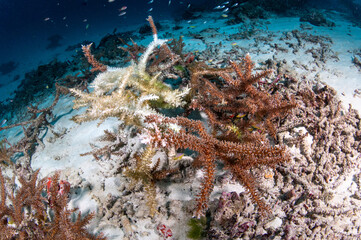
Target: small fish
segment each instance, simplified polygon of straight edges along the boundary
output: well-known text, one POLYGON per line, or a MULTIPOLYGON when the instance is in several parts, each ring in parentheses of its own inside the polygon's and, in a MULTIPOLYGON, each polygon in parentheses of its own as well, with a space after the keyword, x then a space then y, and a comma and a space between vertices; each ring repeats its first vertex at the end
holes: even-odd
POLYGON ((238 44, 236 42, 232 42, 231 45, 234 46, 238 44))
POLYGON ((193 25, 188 28, 195 28, 197 27, 193 25))
POLYGON ((251 132, 255 131, 260 132, 261 132, 260 128, 256 126, 252 125, 248 130, 251 132))
POLYGON ((206 24, 207 22, 208 21, 204 21, 203 24, 206 24))
POLYGON ((108 0, 109 3, 116 1, 114 0, 108 0))
POLYGON ((62 19, 62 20, 66 20, 67 17, 65 15, 62 19))
POLYGON ((168 7, 171 3, 171 0, 169 0, 168 5, 168 7))
POLYGON ((238 6, 238 3, 236 3, 232 5, 231 8, 238 6))
POLYGON ((239 118, 243 118, 248 114, 239 114, 235 117, 239 118))
POLYGON ((227 1, 222 4, 225 5, 229 4, 229 1, 227 1))
POLYGON ((213 59, 209 59, 208 61, 209 63, 213 62, 213 59))
POLYGON ((198 53, 199 51, 200 50, 196 50, 195 53, 198 53))
POLYGON ((123 11, 127 9, 127 6, 124 6, 120 8, 119 11, 123 11))
POLYGON ((190 8, 191 4, 188 4, 187 8, 190 8))
POLYGON ((184 154, 182 153, 177 153, 177 154, 174 158, 174 160, 181 160, 183 158, 184 154))
POLYGON ((13 219, 11 217, 7 217, 7 224, 11 224, 10 225, 15 223, 13 219))
POLYGON ((7 119, 3 119, 0 124, 0 126, 3 126, 7 121, 7 119))
POLYGON ((152 8, 151 8, 147 11, 150 12, 154 9, 152 8))
POLYGON ((228 16, 227 14, 222 14, 221 16, 225 18, 229 17, 228 16))
POLYGON ((90 25, 88 23, 85 28, 86 29, 88 29, 90 25))
POLYGON ((87 22, 89 20, 85 19, 84 18, 83 22, 87 22))
POLYGON ((147 3, 149 4, 153 3, 154 0, 151 0, 147 3))
POLYGON ((226 12, 230 9, 228 8, 227 8, 222 11, 222 12, 226 12))
POLYGON ((118 16, 122 16, 126 14, 125 10, 124 12, 120 12, 118 16))
POLYGON ((225 8, 225 6, 224 5, 221 5, 217 6, 213 9, 216 10, 217 10, 225 8))
POLYGON ((50 19, 51 18, 48 17, 44 18, 44 21, 49 21, 50 19))
POLYGON ((191 20, 188 20, 187 23, 191 23, 191 20))
POLYGON ((50 86, 46 85, 46 89, 50 88, 48 87, 50 86))

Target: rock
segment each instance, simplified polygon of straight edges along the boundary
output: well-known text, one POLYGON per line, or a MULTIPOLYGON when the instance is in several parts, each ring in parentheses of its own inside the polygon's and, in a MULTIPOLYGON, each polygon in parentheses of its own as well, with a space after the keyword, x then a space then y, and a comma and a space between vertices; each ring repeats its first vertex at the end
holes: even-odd
POLYGON ((278 217, 275 218, 271 221, 266 224, 265 223, 265 227, 264 225, 265 229, 267 229, 271 228, 276 229, 280 227, 281 227, 283 220, 278 217))
POLYGON ((315 26, 334 27, 335 27, 335 23, 326 19, 324 15, 320 12, 315 10, 312 10, 301 17, 300 20, 302 22, 308 22, 313 25, 315 26))

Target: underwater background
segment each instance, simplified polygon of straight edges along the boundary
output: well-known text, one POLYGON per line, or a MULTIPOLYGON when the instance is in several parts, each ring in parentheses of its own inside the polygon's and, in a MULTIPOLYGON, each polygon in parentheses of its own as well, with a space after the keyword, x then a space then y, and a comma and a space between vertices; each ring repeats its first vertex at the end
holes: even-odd
POLYGON ((339 11, 346 14, 356 22, 360 21, 361 14, 360 1, 352 0, 337 0, 317 1, 309 0, 263 1, 259 0, 251 1, 243 1, 233 0, 229 1, 205 0, 194 1, 164 0, 133 1, 119 0, 112 1, 102 0, 77 0, 21 1, 9 1, 1 0, 0 5, 0 50, 1 54, 0 69, 0 85, 6 85, 14 81, 14 76, 19 82, 19 72, 22 79, 24 72, 36 67, 40 62, 44 63, 53 59, 65 60, 67 56, 64 52, 65 46, 73 45, 85 41, 95 41, 108 33, 129 31, 134 26, 144 25, 144 19, 151 14, 157 21, 164 20, 188 20, 192 18, 192 12, 199 11, 217 11, 220 15, 222 11, 213 9, 217 6, 222 6, 226 1, 230 13, 237 7, 231 8, 235 4, 253 3, 253 5, 262 7, 266 10, 282 16, 301 16, 302 12, 315 8, 339 11), (18 73, 14 75, 12 71, 16 68, 18 73), (119 11, 123 7, 127 8, 123 11, 119 11), (123 12, 127 13, 119 16, 123 12))
POLYGON ((361 239, 361 119, 359 115, 361 108, 361 0, 197 0, 191 1, 169 0, 56 0, 0 1, 0 239, 17 239, 24 233, 30 240, 42 236, 56 236, 60 239, 69 239, 80 232, 88 239, 290 239, 361 239), (25 196, 32 199, 30 206, 9 204, 11 192, 19 199, 25 196), (20 229, 18 219, 22 219, 32 231, 20 229), (38 211, 38 215, 27 216, 21 208, 38 211), (77 208, 75 213, 64 211, 77 208))

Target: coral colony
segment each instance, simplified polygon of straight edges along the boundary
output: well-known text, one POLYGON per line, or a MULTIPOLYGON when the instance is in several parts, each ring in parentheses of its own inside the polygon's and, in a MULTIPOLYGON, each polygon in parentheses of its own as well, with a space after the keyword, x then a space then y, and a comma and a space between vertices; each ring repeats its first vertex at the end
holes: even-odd
MULTIPOLYGON (((138 58, 138 53, 133 53, 130 44, 128 51, 133 59, 129 66, 121 68, 109 67, 97 61, 91 53, 91 44, 83 46, 84 55, 92 66, 92 72, 100 72, 90 86, 95 90, 89 93, 77 88, 71 88, 70 92, 75 96, 74 108, 87 107, 86 112, 73 118, 78 123, 95 120, 103 121, 110 117, 116 117, 128 126, 136 127, 136 131, 145 146, 144 150, 134 157, 134 163, 125 168, 124 174, 134 181, 142 183, 147 197, 147 203, 151 217, 157 214, 156 183, 171 174, 181 170, 160 163, 152 164, 152 159, 158 149, 165 149, 169 154, 169 161, 177 161, 176 152, 183 149, 193 150, 197 155, 194 160, 194 166, 203 169, 204 175, 196 200, 194 215, 198 218, 204 215, 208 208, 208 199, 213 189, 215 172, 217 161, 221 161, 226 169, 230 171, 235 179, 244 185, 263 214, 269 212, 269 207, 261 199, 256 189, 256 177, 250 172, 250 168, 262 165, 273 167, 277 163, 287 161, 289 157, 282 146, 272 146, 267 136, 274 139, 277 127, 275 120, 283 116, 296 105, 293 99, 283 99, 281 95, 274 93, 265 85, 258 84, 262 79, 270 74, 269 70, 252 75, 253 65, 249 54, 239 63, 231 61, 230 66, 222 69, 214 69, 189 57, 181 54, 182 44, 181 40, 169 44, 168 40, 158 38, 157 31, 152 17, 147 17, 153 32, 153 40, 145 50, 138 48, 143 54, 138 58), (161 80, 184 77, 186 71, 190 78, 189 83, 180 89, 173 89, 161 80), (189 109, 183 116, 167 117, 158 110, 185 106, 189 109), (201 121, 188 118, 190 111, 203 111, 207 116, 209 129, 201 121), (162 170, 157 167, 163 165, 162 170)), ((3 236, 15 236, 20 239, 28 238, 55 239, 61 238, 72 239, 76 236, 102 240, 102 236, 91 237, 83 228, 91 218, 91 214, 82 219, 80 213, 76 222, 70 222, 70 215, 74 210, 67 210, 66 204, 70 186, 57 185, 58 174, 47 180, 47 199, 42 196, 45 180, 37 181, 37 171, 32 174, 29 182, 23 177, 19 178, 23 186, 14 193, 7 195, 5 179, 1 176, 1 216, 0 228, 3 236), (9 207, 6 203, 7 198, 13 203, 9 207)), ((37 130, 48 125, 46 115, 56 103, 60 93, 66 94, 65 87, 57 86, 58 94, 52 106, 46 109, 29 108, 30 112, 40 113, 29 121, 0 128, 5 129, 23 125, 25 136, 17 145, 10 145, 6 140, 2 142, 2 160, 6 165, 11 165, 10 157, 21 150, 28 158, 28 168, 34 143, 39 142, 37 130)), ((93 152, 93 156, 117 154, 114 147, 108 146, 93 152)), ((160 230, 164 236, 171 236, 171 231, 161 224, 160 230)), ((118 138, 107 131, 108 137, 118 138)))
MULTIPOLYGON (((116 117, 128 124, 136 124, 143 140, 147 146, 145 151, 137 161, 136 169, 127 171, 128 175, 136 179, 142 180, 148 194, 155 194, 154 183, 167 175, 167 171, 175 171, 172 169, 159 171, 149 168, 150 162, 157 148, 176 149, 190 149, 199 153, 195 161, 204 169, 205 175, 197 200, 197 205, 194 216, 201 217, 207 209, 207 201, 213 187, 216 160, 221 160, 234 176, 239 181, 246 187, 263 212, 267 212, 267 207, 260 199, 255 189, 255 179, 249 172, 250 168, 259 165, 273 166, 279 162, 286 161, 288 157, 283 147, 272 147, 266 137, 266 133, 273 137, 275 136, 274 120, 295 106, 292 100, 287 101, 277 94, 270 95, 267 90, 252 86, 268 75, 271 71, 265 71, 252 76, 253 65, 248 54, 240 64, 231 61, 231 67, 223 69, 211 69, 201 63, 193 63, 188 65, 166 45, 166 40, 158 39, 156 28, 151 17, 147 18, 153 30, 153 40, 144 52, 137 64, 133 64, 125 68, 106 68, 99 63, 89 54, 89 47, 84 47, 88 59, 94 68, 103 71, 93 81, 93 93, 84 93, 78 90, 70 89, 77 97, 74 108, 88 106, 86 113, 74 119, 79 122, 97 119, 103 120, 109 117, 116 117), (182 117, 168 118, 157 112, 154 106, 161 107, 176 107, 183 106, 186 102, 182 100, 190 91, 186 86, 183 90, 172 90, 159 80, 175 73, 170 70, 177 63, 189 68, 191 77, 190 83, 192 100, 189 108, 198 109, 206 113, 211 127, 211 133, 207 132, 202 122, 182 117), (235 119, 230 116, 234 113, 243 114, 243 118, 235 119), (155 63, 158 70, 154 72, 148 72, 146 68, 155 69, 155 63), (151 57, 157 59, 149 63, 151 57), (210 81, 218 77, 218 82, 210 81), (168 59, 162 56, 167 53, 168 59), (157 46, 161 47, 155 51, 157 46)), ((156 203, 150 202, 151 214, 155 213, 156 203)), ((150 196, 148 201, 154 201, 155 196, 150 196)))
MULTIPOLYGON (((22 127, 23 137, 16 143, 12 144, 5 138, 0 143, 0 160, 4 167, 14 170, 18 181, 7 179, 0 168, 0 239, 107 239, 100 231, 89 233, 87 227, 97 213, 81 214, 67 205, 76 186, 60 178, 60 172, 46 178, 38 179, 39 170, 31 170, 31 159, 38 145, 43 145, 40 135, 44 128, 59 137, 62 133, 54 131, 52 125, 54 118, 52 111, 57 104, 60 96, 71 94, 74 98, 73 109, 86 108, 83 112, 74 116, 72 120, 79 124, 96 120, 99 126, 110 118, 119 120, 119 128, 114 132, 106 130, 101 140, 103 145, 81 155, 91 155, 100 162, 123 156, 118 171, 127 180, 130 190, 140 185, 148 211, 146 215, 155 218, 162 207, 158 195, 160 184, 175 178, 182 179, 201 171, 200 184, 192 201, 192 219, 188 222, 189 228, 188 237, 194 239, 204 237, 207 230, 209 239, 226 239, 225 234, 232 239, 237 238, 257 225, 257 221, 246 215, 246 208, 257 214, 259 219, 264 219, 272 215, 272 206, 268 204, 265 191, 260 191, 260 184, 275 175, 271 170, 277 167, 297 182, 303 182, 291 171, 283 166, 292 159, 284 143, 304 145, 307 134, 293 134, 294 138, 278 137, 303 122, 315 137, 315 141, 320 141, 328 135, 320 128, 312 125, 326 115, 342 118, 338 107, 330 107, 334 94, 331 89, 297 85, 293 78, 281 73, 272 78, 272 70, 265 69, 255 72, 254 65, 249 54, 238 60, 230 60, 223 68, 211 67, 191 53, 183 53, 183 39, 160 39, 153 18, 149 16, 148 21, 153 33, 153 41, 146 47, 139 46, 133 39, 131 45, 120 39, 125 46, 116 48, 127 54, 129 64, 123 67, 112 67, 103 63, 93 55, 93 44, 82 45, 82 49, 86 60, 91 66, 91 70, 83 71, 83 75, 68 76, 56 82, 56 95, 51 106, 42 109, 38 105, 28 107, 29 120, 14 124, 0 126, 0 131, 17 127, 22 127), (246 191, 241 193, 223 191, 216 204, 210 200, 218 180, 216 172, 221 170, 232 181, 242 185, 246 191), (128 147, 128 138, 137 138, 137 144, 128 147), (15 163, 11 160, 20 153, 23 157, 21 161, 15 163), (327 113, 315 112, 323 107, 330 108, 327 113), (311 120, 306 120, 305 114, 312 115, 311 120), (88 91, 88 80, 93 78, 90 87, 88 91), (159 157, 159 153, 164 153, 166 157, 159 157)), ((120 205, 118 222, 131 240, 133 227, 120 205)), ((175 232, 166 223, 158 222, 155 229, 163 239, 171 239, 175 232)), ((293 202, 295 206, 315 197, 310 190, 293 202)), ((103 217, 108 215, 108 210, 117 206, 110 198, 101 211, 103 217)), ((288 191, 280 199, 286 200, 295 198, 295 191, 288 191)), ((291 236, 291 224, 285 234, 291 236)))

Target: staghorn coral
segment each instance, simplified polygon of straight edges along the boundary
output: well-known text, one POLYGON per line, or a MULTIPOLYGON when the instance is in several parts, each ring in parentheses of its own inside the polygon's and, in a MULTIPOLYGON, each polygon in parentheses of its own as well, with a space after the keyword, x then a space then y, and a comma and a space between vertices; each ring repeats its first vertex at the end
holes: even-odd
POLYGON ((278 164, 274 171, 274 177, 270 179, 265 178, 260 185, 259 190, 267 200, 268 205, 272 206, 273 216, 266 220, 259 218, 247 195, 243 193, 238 195, 243 201, 225 200, 221 198, 219 203, 223 205, 217 207, 207 239, 233 239, 234 235, 231 230, 243 229, 242 225, 247 227, 247 231, 242 231, 240 239, 358 239, 360 235, 360 209, 357 204, 360 199, 360 155, 360 115, 351 107, 347 110, 343 108, 341 102, 337 97, 335 90, 321 82, 311 80, 295 81, 299 77, 291 78, 285 74, 280 76, 282 90, 291 95, 295 96, 298 106, 278 127, 277 139, 288 148, 301 149, 293 154, 290 162, 278 164), (353 179, 352 184, 345 187, 346 178, 353 179), (344 194, 350 190, 352 194, 344 194), (279 226, 274 225, 278 220, 279 226), (333 224, 329 224, 331 218, 333 224))
MULTIPOLYGON (((223 69, 212 69, 201 63, 195 63, 190 68, 193 101, 189 107, 203 111, 207 114, 212 133, 208 133, 200 121, 191 120, 183 117, 167 118, 158 113, 154 108, 178 107, 185 105, 182 99, 188 92, 187 87, 184 91, 173 90, 159 80, 160 76, 169 73, 169 69, 176 64, 185 65, 179 55, 173 53, 164 40, 158 39, 157 32, 151 16, 148 20, 153 30, 153 40, 136 62, 127 67, 119 68, 107 67, 106 71, 99 73, 92 85, 95 90, 91 93, 85 93, 75 89, 71 90, 77 98, 74 102, 74 108, 89 106, 85 113, 74 118, 78 122, 115 117, 124 121, 126 125, 135 125, 141 134, 142 142, 148 144, 143 154, 137 156, 132 167, 128 167, 125 174, 135 180, 143 183, 147 196, 151 215, 155 215, 155 182, 174 170, 157 170, 159 162, 153 164, 152 160, 156 148, 177 150, 187 148, 198 152, 198 156, 195 161, 194 166, 199 165, 204 169, 205 175, 197 200, 195 215, 202 216, 208 207, 208 197, 212 191, 215 174, 216 161, 220 160, 239 182, 243 184, 259 207, 262 213, 266 213, 270 209, 258 196, 256 179, 251 172, 251 168, 263 165, 273 167, 280 162, 287 161, 289 157, 283 146, 271 147, 267 135, 275 138, 276 134, 277 121, 295 106, 293 99, 276 93, 274 85, 260 80, 272 72, 267 70, 257 74, 251 74, 254 66, 248 54, 239 65, 231 61, 231 67, 223 69)), ((85 154, 111 155, 111 147, 107 147, 85 154)), ((97 68, 99 63, 92 64, 97 68)), ((182 44, 180 39, 177 44, 182 44)), ((93 58, 87 57, 94 62, 93 58)))
POLYGON ((120 156, 124 154, 123 150, 122 152, 122 147, 126 144, 124 140, 119 135, 121 134, 114 133, 107 130, 105 130, 104 133, 105 135, 100 140, 105 142, 109 142, 110 143, 104 146, 104 147, 93 150, 89 152, 83 153, 80 156, 91 155, 97 160, 101 160, 101 158, 103 155, 107 161, 111 158, 111 155, 115 155, 120 156))
POLYGON ((226 139, 234 141, 252 141, 254 136, 253 131, 257 130, 262 133, 267 133, 274 138, 276 134, 275 120, 279 118, 296 106, 294 99, 283 99, 283 95, 272 92, 271 84, 266 84, 266 82, 261 82, 261 79, 269 75, 272 70, 266 70, 256 74, 251 74, 254 66, 248 53, 245 58, 238 64, 232 61, 230 63, 232 66, 224 69, 212 69, 203 64, 195 64, 191 69, 191 86, 193 98, 190 108, 202 111, 207 114, 208 119, 214 133, 218 139, 226 139))
POLYGON ((125 46, 126 44, 127 48, 125 47, 120 46, 118 47, 129 54, 129 58, 124 61, 128 62, 134 60, 137 64, 138 62, 138 56, 143 53, 144 53, 145 49, 143 46, 139 46, 134 40, 130 38, 132 45, 131 45, 127 43, 121 38, 119 39, 125 46))
POLYGON ((212 191, 215 173, 216 160, 220 160, 224 163, 226 168, 230 170, 236 179, 245 186, 262 212, 265 213, 269 210, 265 203, 260 199, 256 190, 256 182, 255 178, 250 172, 250 168, 264 165, 274 167, 277 163, 285 161, 289 158, 285 151, 285 147, 271 147, 269 143, 265 140, 261 140, 250 143, 239 143, 228 141, 222 141, 217 139, 208 133, 202 123, 202 122, 181 117, 171 118, 163 118, 155 115, 147 116, 146 122, 150 124, 154 123, 157 128, 150 127, 147 132, 147 141, 154 146, 160 146, 178 149, 190 149, 198 152, 199 155, 196 161, 204 168, 205 174, 197 199, 197 205, 195 215, 198 217, 204 214, 208 207, 207 203, 209 195, 212 191))
POLYGON ((91 54, 91 50, 90 50, 93 43, 91 43, 87 45, 83 45, 82 48, 84 55, 87 58, 88 62, 94 67, 90 70, 91 72, 98 71, 103 72, 107 70, 107 66, 97 61, 93 55, 91 54))
POLYGON ((43 197, 42 192, 45 186, 45 178, 38 181, 37 177, 40 170, 36 170, 27 181, 24 176, 18 177, 21 187, 9 193, 6 189, 5 179, 0 168, 0 193, 1 197, 0 208, 0 240, 21 239, 50 239, 54 240, 59 239, 71 239, 75 240, 80 239, 96 239, 100 240, 105 238, 100 235, 96 237, 87 232, 86 226, 94 215, 90 214, 81 219, 81 214, 79 213, 75 222, 70 221, 71 216, 76 209, 70 210, 67 207, 67 191, 63 194, 59 194, 58 181, 60 175, 56 174, 51 178, 51 182, 48 194, 49 200, 43 197), (6 204, 9 199, 12 205, 6 204), (50 211, 47 210, 50 206, 50 211))
POLYGON ((145 142, 157 147, 168 147, 178 149, 191 149, 199 153, 193 164, 203 167, 205 174, 197 200, 195 215, 198 217, 204 214, 208 207, 208 198, 213 188, 215 173, 216 161, 220 160, 238 181, 243 184, 259 207, 263 216, 270 209, 259 197, 256 188, 257 184, 255 177, 251 173, 251 168, 263 165, 273 167, 278 163, 290 160, 283 146, 272 147, 266 137, 266 132, 275 139, 276 135, 276 126, 275 119, 296 106, 294 99, 284 100, 280 94, 268 92, 272 87, 256 85, 261 79, 269 74, 269 70, 253 75, 252 71, 254 66, 248 54, 238 66, 235 62, 231 62, 231 68, 221 69, 211 69, 201 63, 196 63, 191 70, 191 83, 193 99, 190 108, 199 109, 207 114, 212 133, 208 133, 204 125, 199 121, 191 120, 183 117, 169 118, 162 118, 154 115, 148 116, 146 121, 149 125, 146 131, 145 142), (238 114, 243 116, 240 118, 234 117, 238 114), (235 77, 230 73, 235 72, 235 77))
POLYGON ((129 67, 117 68, 107 67, 107 71, 101 72, 95 79, 92 84, 94 91, 91 93, 85 93, 76 89, 71 89, 71 92, 77 97, 74 101, 74 108, 78 108, 88 106, 87 112, 72 119, 78 122, 88 121, 98 119, 104 120, 109 117, 116 117, 124 121, 128 124, 142 125, 142 120, 145 116, 157 113, 152 105, 165 108, 170 107, 178 107, 184 105, 183 97, 188 94, 189 89, 179 90, 180 89, 173 90, 158 79, 163 72, 151 74, 146 71, 147 65, 152 54, 158 47, 162 47, 168 40, 159 39, 152 19, 150 16, 148 19, 153 29, 153 40, 140 58, 138 63, 132 63, 129 67))

